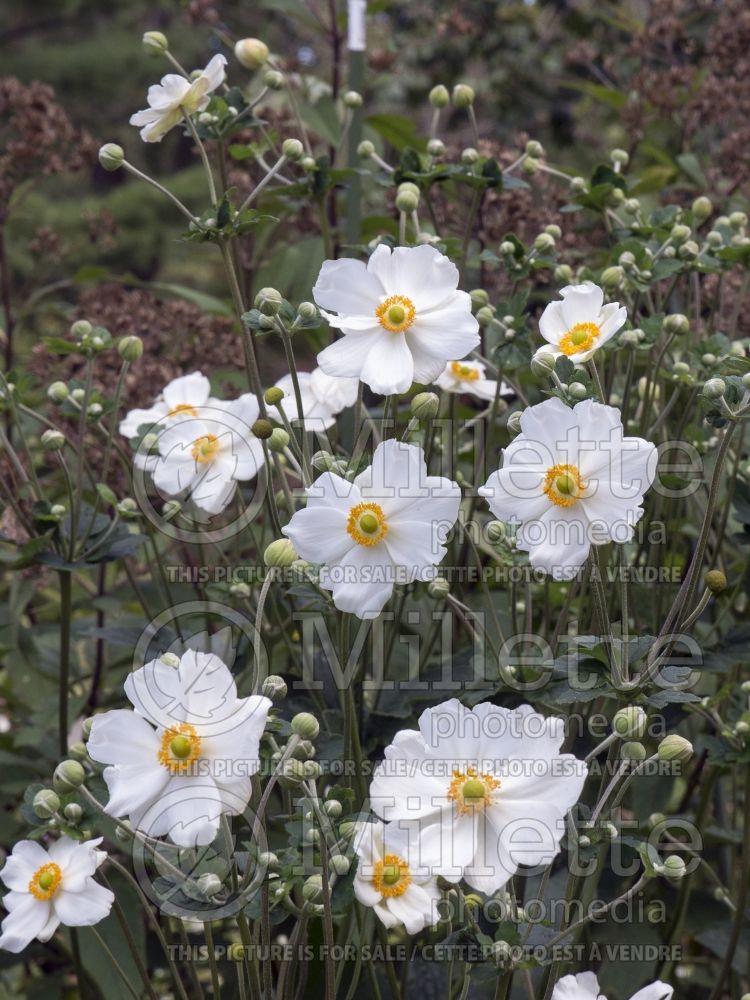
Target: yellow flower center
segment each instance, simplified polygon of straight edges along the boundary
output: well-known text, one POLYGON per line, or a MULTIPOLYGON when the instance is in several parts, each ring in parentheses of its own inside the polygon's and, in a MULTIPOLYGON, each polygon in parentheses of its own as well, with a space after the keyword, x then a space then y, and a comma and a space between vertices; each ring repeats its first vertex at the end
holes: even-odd
POLYGON ((175 727, 167 729, 162 736, 160 749, 157 756, 160 763, 164 766, 173 774, 183 774, 188 772, 195 761, 200 757, 201 745, 201 739, 192 725, 187 723, 181 723, 175 727))
POLYGON ((202 464, 210 463, 215 457, 220 448, 219 438, 215 435, 209 434, 195 440, 192 447, 192 455, 196 462, 202 464))
POLYGON ((57 891, 62 880, 62 872, 60 866, 54 862, 50 862, 40 867, 34 874, 28 885, 28 890, 36 899, 44 901, 51 899, 57 891))
POLYGON ((382 509, 378 504, 366 502, 356 505, 350 510, 347 523, 347 531, 356 542, 361 545, 372 546, 378 544, 388 532, 388 526, 382 509))
POLYGON ((585 485, 576 466, 568 464, 559 464, 548 469, 545 478, 544 491, 550 500, 558 506, 567 507, 574 505, 585 491, 585 485))
POLYGON ((601 334, 600 328, 596 323, 590 322, 576 323, 572 328, 567 331, 560 341, 559 345, 560 349, 567 357, 582 352, 587 351, 594 347, 601 334))
POLYGON ((185 415, 196 418, 198 417, 198 412, 196 408, 190 404, 182 403, 169 410, 168 415, 169 417, 173 417, 181 415, 185 415))
POLYGON ((491 803, 493 792, 500 787, 500 780, 487 773, 478 773, 476 768, 470 767, 464 771, 460 770, 453 770, 453 779, 449 787, 448 796, 455 804, 456 811, 461 815, 481 810, 491 803))
POLYGON ((480 371, 475 367, 459 362, 453 361, 450 367, 454 376, 459 379, 469 381, 475 381, 480 379, 481 375, 480 371))
POLYGON ((394 897, 401 896, 406 890, 411 882, 411 878, 408 863, 397 855, 389 854, 375 864, 372 883, 378 892, 385 897, 394 897))
POLYGON ((415 318, 416 310, 412 301, 407 296, 395 295, 389 297, 376 308, 376 315, 381 326, 392 332, 405 332, 412 324, 415 318))

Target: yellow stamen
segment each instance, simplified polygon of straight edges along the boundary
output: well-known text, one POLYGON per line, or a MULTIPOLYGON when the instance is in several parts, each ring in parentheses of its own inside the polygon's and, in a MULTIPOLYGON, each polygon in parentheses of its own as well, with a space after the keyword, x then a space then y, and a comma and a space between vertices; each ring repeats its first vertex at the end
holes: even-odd
POLYGON ((185 415, 196 418, 198 417, 198 412, 196 408, 190 404, 182 403, 169 410, 168 415, 169 417, 173 417, 181 415, 185 415))
POLYGON ((347 525, 347 531, 356 542, 361 545, 372 546, 378 544, 388 532, 388 526, 382 508, 377 504, 368 502, 359 504, 352 508, 349 513, 347 525))
POLYGON ((449 787, 448 796, 455 804, 456 811, 461 815, 481 810, 491 803, 493 792, 500 787, 501 782, 490 774, 484 772, 479 774, 476 768, 470 767, 465 770, 453 770, 453 779, 449 787))
POLYGON ((200 757, 201 745, 201 739, 192 725, 187 723, 181 723, 176 726, 166 730, 162 736, 160 749, 157 756, 160 763, 164 766, 173 774, 183 774, 188 772, 195 761, 200 757))
POLYGON ((411 877, 408 864, 405 860, 396 855, 388 854, 380 861, 375 864, 372 883, 378 892, 385 897, 394 897, 401 896, 406 890, 411 882, 411 877))
POLYGON ((62 872, 60 866, 54 862, 50 862, 40 867, 34 874, 28 885, 28 890, 36 899, 44 901, 51 899, 57 891, 62 880, 62 872))
POLYGON ((389 297, 376 308, 376 315, 381 326, 392 332, 405 332, 414 322, 416 311, 414 304, 407 296, 395 295, 389 297))
POLYGON ((481 379, 481 374, 479 370, 467 364, 455 361, 451 363, 451 370, 454 376, 462 380, 469 381, 475 381, 481 379))
POLYGON ((195 440, 192 447, 192 456, 197 463, 204 464, 210 463, 215 457, 220 448, 219 438, 215 435, 209 434, 195 440))
POLYGON ((601 334, 601 329, 596 323, 590 322, 576 323, 561 339, 559 345, 561 351, 567 356, 573 355, 590 350, 594 347, 601 334))
POLYGON ((558 506, 567 507, 574 505, 585 491, 586 487, 581 478, 579 470, 576 466, 568 464, 559 464, 548 469, 545 478, 544 491, 550 500, 558 506))

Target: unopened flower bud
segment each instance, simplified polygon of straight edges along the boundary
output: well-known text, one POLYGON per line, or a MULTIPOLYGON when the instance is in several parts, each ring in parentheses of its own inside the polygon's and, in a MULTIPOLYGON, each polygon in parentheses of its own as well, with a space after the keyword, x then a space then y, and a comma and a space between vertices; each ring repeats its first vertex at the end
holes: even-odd
POLYGON ((77 761, 81 762, 86 760, 88 755, 85 744, 82 742, 77 742, 70 745, 68 749, 68 752, 71 758, 77 761))
POLYGON ((375 150, 374 144, 368 140, 363 140, 357 147, 357 154, 360 158, 365 159, 369 158, 374 154, 375 150))
POLYGON ((70 332, 73 337, 79 340, 90 336, 93 330, 92 324, 88 320, 82 319, 73 323, 70 328, 70 332))
POLYGON ((515 434, 520 433, 521 429, 521 411, 513 411, 508 417, 506 425, 509 432, 515 434))
POLYGON ((98 156, 99 161, 104 170, 110 172, 114 172, 122 167, 125 157, 124 150, 120 145, 113 143, 106 143, 99 149, 98 156))
POLYGON ((551 374, 555 369, 556 360, 551 351, 540 348, 533 356, 530 363, 531 372, 538 377, 545 377, 551 374))
POLYGON ((72 802, 66 805, 63 811, 63 814, 68 821, 74 826, 81 822, 83 815, 83 808, 77 803, 72 802))
POLYGON ((689 239, 691 235, 691 230, 689 226, 682 224, 678 224, 672 227, 670 234, 670 239, 676 243, 682 243, 689 239))
POLYGON ((689 320, 685 315, 676 313, 666 315, 662 322, 662 326, 665 332, 680 335, 686 334, 689 330, 689 320))
POLYGON ((635 198, 627 198, 623 204, 623 209, 630 215, 637 215, 641 208, 641 203, 639 199, 635 198))
POLYGON ((201 892, 208 898, 211 898, 219 893, 222 888, 222 882, 218 875, 212 872, 206 872, 197 878, 196 883, 201 892))
POLYGON ((693 755, 693 747, 690 741, 677 734, 670 734, 663 739, 659 744, 657 752, 660 760, 665 761, 678 761, 682 762, 687 760, 693 755))
POLYGON ((363 97, 359 92, 352 90, 345 92, 343 98, 343 102, 346 107, 353 109, 361 107, 363 103, 363 97))
POLYGON ((349 872, 351 865, 350 860, 345 855, 337 854, 330 857, 329 864, 331 872, 339 876, 344 876, 349 872))
POLYGON ((428 141, 427 148, 428 154, 434 158, 437 158, 443 156, 445 152, 445 145, 441 139, 432 139, 428 141))
POLYGON ((32 804, 34 812, 42 819, 49 819, 60 810, 60 799, 56 792, 51 789, 41 789, 34 797, 32 804))
POLYGON ((538 235, 535 239, 533 245, 536 250, 542 253, 552 250, 555 246, 555 238, 546 232, 545 232, 538 235))
POLYGON ((322 885, 322 875, 315 874, 308 877, 303 884, 302 889, 302 894, 304 899, 310 902, 316 902, 321 899, 323 894, 322 885))
POLYGON ((582 193, 587 190, 587 181, 581 176, 574 176, 570 182, 571 191, 574 193, 582 193))
POLYGON ((710 247, 715 249, 721 247, 724 243, 724 238, 721 232, 712 229, 706 236, 706 240, 710 247))
POLYGON ((434 392, 421 392, 414 396, 410 405, 411 412, 413 416, 422 421, 432 419, 437 415, 439 408, 439 397, 434 392))
POLYGON ((260 290, 257 294, 254 301, 255 307, 265 316, 271 317, 277 314, 281 308, 283 301, 281 294, 276 288, 266 287, 260 290))
POLYGON ((544 157, 544 149, 542 145, 539 141, 531 139, 527 141, 525 148, 525 152, 527 155, 538 159, 544 157))
POLYGON ((324 810, 329 817, 336 819, 342 815, 343 809, 341 802, 336 799, 331 799, 325 803, 324 810))
POLYGON ((476 315, 477 320, 482 327, 487 327, 495 318, 495 310, 490 306, 486 305, 477 310, 476 315))
POLYGON ((456 84, 453 89, 452 98, 454 106, 458 108, 467 108, 474 104, 475 93, 473 88, 466 84, 456 84))
POLYGON ((686 875, 686 865, 683 859, 678 855, 674 854, 667 857, 664 861, 662 865, 657 868, 659 874, 671 881, 679 881, 686 875))
POLYGON ((724 573, 718 570, 709 570, 704 577, 704 583, 707 589, 713 594, 717 596, 726 590, 727 586, 727 579, 724 573))
POLYGON ((122 359, 130 363, 137 361, 143 355, 143 342, 139 336, 130 335, 120 339, 117 346, 118 353, 122 359))
POLYGON ((61 762, 54 771, 53 778, 53 786, 55 791, 64 793, 72 791, 80 786, 85 782, 86 774, 81 764, 77 761, 70 759, 61 762))
POLYGON ((270 543, 265 550, 264 555, 264 562, 267 567, 272 568, 289 568, 298 556, 290 540, 286 538, 280 538, 270 543))
POLYGON ((503 540, 507 535, 507 530, 505 524, 497 519, 488 523, 486 529, 486 534, 488 539, 492 544, 503 540))
POLYGON ((705 382, 703 388, 703 394, 706 399, 717 399, 723 396, 726 390, 726 384, 722 378, 712 378, 705 382))
POLYGON ((729 224, 733 229, 738 230, 745 228, 748 223, 748 217, 746 213, 741 211, 735 211, 730 214, 729 219, 729 224))
POLYGON ((412 190, 399 190, 396 196, 395 203, 397 210, 404 213, 409 214, 417 210, 419 203, 419 196, 415 194, 412 190))
POLYGON ((616 164, 627 165, 629 161, 629 154, 624 150, 618 148, 611 150, 610 157, 612 162, 616 164))
POLYGON ((435 599, 444 599, 450 592, 450 586, 447 580, 442 577, 437 577, 430 581, 427 588, 429 596, 435 599))
POLYGON ((580 382, 571 382, 568 386, 567 394, 571 399, 580 401, 588 397, 588 391, 585 385, 580 382))
POLYGON ((553 273, 555 281, 560 284, 568 284, 572 281, 573 275, 572 268, 566 264, 561 264, 556 267, 553 273))
POLYGON ((602 286, 606 289, 615 289, 621 286, 624 276, 624 272, 622 267, 615 265, 607 268, 602 272, 600 280, 602 286))
POLYGON ((623 738, 635 738, 639 739, 645 735, 647 724, 647 717, 644 709, 639 706, 628 706, 616 712, 613 718, 612 726, 614 733, 623 738))
POLYGON ((462 164, 469 166, 473 165, 479 161, 479 153, 474 147, 468 147, 461 151, 461 160, 462 164))
POLYGON ((56 403, 62 403, 68 398, 69 394, 68 386, 63 381, 55 381, 47 388, 47 395, 49 399, 56 403))
POLYGON ((61 432, 55 429, 48 429, 42 433, 40 440, 42 445, 46 450, 53 451, 60 451, 65 445, 65 435, 61 432))
POLYGON ((279 862, 276 854, 272 852, 262 852, 258 854, 257 859, 258 865, 264 868, 272 868, 278 866, 279 862))
POLYGON ((539 171, 539 159, 530 156, 525 159, 521 165, 522 172, 528 176, 534 176, 539 171))
POLYGON ((678 254, 681 259, 686 260, 691 260, 696 258, 700 254, 700 249, 697 243, 693 240, 688 240, 679 247, 678 254))
POLYGON ((229 592, 231 596, 241 599, 246 599, 250 597, 251 593, 251 588, 245 581, 238 581, 231 584, 229 588, 229 592))
POLYGON ((279 386, 274 386, 265 391, 264 398, 265 402, 270 406, 275 406, 281 402, 285 397, 285 392, 279 386))
POLYGON ((709 217, 713 211, 713 205, 710 199, 705 196, 700 196, 693 201, 692 206, 692 213, 695 218, 702 221, 709 217))
POLYGON ((156 56, 165 54, 169 48, 168 40, 162 32, 156 31, 146 31, 142 37, 142 43, 144 51, 150 55, 156 56))
POLYGON ((282 144, 282 154, 289 160, 294 162, 300 160, 304 154, 304 147, 301 141, 295 138, 287 138, 282 144))
POLYGON ((447 87, 441 84, 432 88, 429 93, 429 101, 432 106, 439 109, 446 107, 450 100, 450 95, 447 87))
POLYGON ((271 435, 267 440, 267 446, 271 452, 279 453, 283 453, 289 445, 290 441, 290 436, 286 430, 277 426, 273 431, 271 435))
POLYGON ((267 70, 263 77, 263 82, 265 86, 272 90, 279 90, 283 87, 284 81, 283 74, 277 70, 267 70))
POLYGON ((319 734, 320 728, 317 718, 310 713, 303 712, 294 716, 291 721, 291 731, 303 739, 315 740, 319 734))
POLYGON ((627 761, 640 762, 646 759, 646 750, 642 743, 635 741, 631 741, 623 744, 621 748, 621 758, 627 761))
POLYGON ((633 330, 628 330, 619 335, 618 342, 622 347, 631 348, 637 347, 639 340, 635 331, 633 330))
POLYGON ((235 43, 234 50, 235 57, 240 64, 245 68, 252 71, 258 70, 268 61, 269 53, 269 48, 263 41, 257 38, 244 38, 239 40, 235 43))

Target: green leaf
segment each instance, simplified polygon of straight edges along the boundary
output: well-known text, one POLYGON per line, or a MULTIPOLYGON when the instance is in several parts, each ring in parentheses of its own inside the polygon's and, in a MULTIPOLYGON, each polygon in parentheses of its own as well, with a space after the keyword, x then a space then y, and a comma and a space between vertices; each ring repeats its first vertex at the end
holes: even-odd
POLYGON ((676 161, 684 173, 699 187, 703 190, 708 189, 709 183, 697 158, 693 153, 685 153, 677 156, 676 161))
POLYGON ((400 152, 409 145, 421 152, 426 151, 427 141, 418 135, 413 121, 409 118, 399 115, 378 114, 369 116, 365 119, 365 123, 373 129, 388 143, 400 152))
POLYGON ((174 283, 156 282, 149 285, 154 291, 166 293, 189 301, 206 312, 219 315, 232 316, 232 310, 225 302, 211 295, 190 287, 174 283))

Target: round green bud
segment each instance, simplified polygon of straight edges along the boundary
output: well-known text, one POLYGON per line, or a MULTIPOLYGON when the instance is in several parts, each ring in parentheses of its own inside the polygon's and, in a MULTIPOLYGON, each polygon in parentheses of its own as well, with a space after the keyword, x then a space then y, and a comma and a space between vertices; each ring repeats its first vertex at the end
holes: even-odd
POLYGON ((574 176, 570 182, 571 191, 574 193, 584 193, 587 189, 587 183, 584 177, 578 176, 574 176))
POLYGON ((602 832, 607 839, 611 841, 616 840, 619 836, 619 831, 617 827, 614 823, 607 821, 602 824, 602 832))
POLYGON ((709 570, 704 576, 704 586, 715 596, 717 596, 725 591, 727 587, 727 580, 725 574, 718 570, 709 570))
POLYGON ((445 152, 445 145, 441 139, 432 139, 428 141, 427 149, 428 154, 434 158, 442 157, 445 152))
POLYGON ((89 405, 88 410, 88 416, 95 418, 100 416, 103 412, 103 408, 101 404, 94 402, 89 405))
POLYGON ((644 736, 647 726, 647 714, 641 706, 628 706, 616 712, 613 718, 612 725, 613 730, 620 738, 634 738, 639 739, 644 736))
POLYGON ((401 190, 396 194, 395 204, 398 211, 403 213, 410 214, 416 210, 419 204, 419 197, 410 190, 401 190))
POLYGON ((265 86, 272 90, 280 90, 284 84, 284 78, 282 73, 277 70, 270 69, 265 72, 263 78, 263 82, 265 86))
POLYGON ((693 216, 698 220, 703 221, 711 215, 713 211, 713 205, 710 199, 705 196, 700 196, 694 200, 691 207, 693 216))
POLYGON ((357 829, 357 825, 355 822, 347 821, 339 825, 338 831, 341 838, 348 839, 353 836, 357 829))
POLYGON ((49 819, 60 810, 60 799, 56 792, 51 789, 43 789, 36 793, 32 802, 32 806, 35 813, 42 819, 49 819))
POLYGON ((121 338, 118 343, 117 348, 119 354, 122 359, 131 363, 136 361, 143 355, 143 342, 140 337, 132 335, 121 338))
POLYGON ((453 103, 456 108, 467 108, 473 105, 475 97, 475 93, 473 88, 466 84, 456 84, 453 89, 452 94, 452 99, 453 103))
POLYGON ((86 760, 88 756, 86 747, 83 742, 77 742, 70 745, 68 749, 68 753, 72 759, 82 762, 86 760))
POLYGON ((54 517, 58 518, 62 518, 66 513, 67 509, 65 505, 59 504, 53 504, 50 509, 50 514, 54 517))
POLYGON ((571 267, 566 264, 561 264, 556 267, 553 273, 555 281, 560 284, 567 284, 571 282, 573 278, 573 272, 571 267))
POLYGON ((436 393, 428 392, 421 392, 414 396, 411 401, 410 406, 411 412, 413 416, 420 420, 428 420, 433 418, 437 415, 439 408, 439 398, 436 393))
POLYGON ((285 429, 277 427, 273 431, 271 435, 267 440, 267 444, 270 451, 277 453, 283 453, 289 445, 290 441, 290 437, 288 433, 285 429))
POLYGON ((318 310, 316 305, 311 302, 304 301, 299 304, 297 312, 300 319, 305 321, 309 321, 318 318, 318 310))
POLYGON ((61 381, 51 383, 47 390, 47 395, 49 399, 58 404, 63 402, 69 397, 69 390, 67 385, 61 381))
POLYGON ((690 374, 690 367, 687 363, 683 362, 674 362, 672 370, 673 374, 677 376, 681 376, 690 374))
POLYGON ((322 766, 315 761, 309 759, 304 762, 304 775, 306 780, 310 780, 317 781, 322 775, 322 766))
POLYGON ((499 246, 499 253, 503 256, 514 256, 516 251, 516 245, 509 241, 503 241, 499 246))
POLYGON ((704 366, 710 367, 716 364, 717 360, 716 356, 712 353, 706 353, 701 356, 701 361, 704 366))
POLYGON ((333 819, 336 819, 342 815, 343 809, 341 802, 336 799, 331 799, 324 804, 324 812, 333 819))
POLYGON ((230 595, 242 599, 246 599, 250 597, 251 589, 249 585, 243 581, 238 581, 230 585, 229 590, 230 595))
POLYGON ((357 154, 360 158, 365 159, 371 158, 375 151, 375 146, 370 140, 363 140, 357 147, 357 154))
POLYGON ((550 375, 555 369, 556 360, 554 355, 548 350, 541 348, 533 355, 530 364, 531 372, 538 377, 545 377, 550 375))
POLYGON ((212 872, 208 872, 199 876, 196 881, 197 887, 207 898, 211 898, 217 895, 222 890, 222 881, 219 876, 212 872))
POLYGON ((85 719, 82 725, 82 736, 84 740, 88 740, 94 720, 93 717, 89 717, 85 719))
POLYGON ((544 148, 540 142, 532 139, 533 140, 528 140, 525 146, 525 153, 529 156, 538 159, 544 157, 544 148))
POLYGON ((665 332, 680 335, 686 334, 689 330, 690 326, 688 318, 684 315, 675 313, 666 315, 662 322, 662 326, 665 332))
POLYGON ((332 855, 329 862, 329 866, 332 873, 339 876, 345 876, 349 871, 351 866, 351 862, 346 856, 338 854, 336 855, 332 855))
POLYGON ((505 539, 507 535, 507 529, 505 524, 497 519, 487 523, 486 532, 488 540, 492 543, 496 543, 505 539))
POLYGON ((264 868, 270 868, 278 866, 279 862, 276 854, 272 852, 262 852, 258 854, 257 861, 260 866, 264 868))
POLYGON ((48 429, 42 433, 40 440, 45 450, 54 451, 59 451, 64 447, 66 442, 65 435, 61 432, 55 429, 48 429))
POLYGON ((686 260, 694 259, 700 254, 700 249, 697 243, 692 240, 688 240, 679 247, 678 254, 680 258, 686 260))
POLYGON ((287 138, 282 144, 282 154, 286 159, 294 162, 300 160, 304 154, 304 147, 301 141, 295 138, 287 138))
POLYGON ((683 762, 689 760, 693 753, 693 747, 690 741, 677 734, 670 734, 663 739, 659 744, 657 752, 660 760, 665 761, 676 761, 683 762))
POLYGON ((635 330, 628 330, 619 335, 618 342, 622 347, 629 348, 634 348, 638 346, 639 339, 635 330))
POLYGON ((156 56, 165 54, 169 48, 168 41, 165 35, 158 31, 146 31, 142 37, 142 43, 144 51, 150 55, 156 56))
POLYGON ((528 176, 533 176, 537 174, 539 170, 539 159, 530 156, 525 159, 521 165, 522 172, 528 176))
MULTIPOLYGON (((77 339, 83 339, 89 337, 93 330, 93 325, 87 320, 83 319, 75 322, 71 325, 70 330, 71 335, 77 339)), ((83 396, 84 395, 83 390, 81 390, 83 396)))
POLYGON ((545 227, 544 232, 551 236, 556 240, 562 237, 562 231, 559 225, 553 224, 549 224, 545 227))
POLYGON ((274 428, 270 421, 261 418, 254 423, 251 429, 254 436, 261 440, 266 440, 270 438, 273 433, 274 428))
POLYGON ((681 880, 686 875, 686 865, 683 859, 678 855, 674 854, 667 857, 657 871, 667 879, 677 881, 681 880))
POLYGON ((745 228, 748 222, 748 217, 746 213, 741 211, 735 211, 730 214, 729 219, 729 224, 733 229, 738 230, 745 228))
POLYGON ((472 307, 476 310, 480 309, 489 305, 489 294, 484 288, 477 288, 470 291, 470 296, 472 307))
POLYGON ((121 168, 125 159, 124 150, 120 145, 113 143, 107 143, 100 147, 98 154, 99 162, 103 169, 109 172, 113 172, 121 168))
POLYGON ((256 71, 268 62, 269 54, 269 48, 263 41, 257 38, 244 38, 239 40, 235 43, 234 50, 235 57, 240 64, 245 68, 252 71, 256 71))
POLYGON ((477 310, 476 315, 477 320, 482 327, 487 327, 495 318, 495 311, 491 306, 485 305, 477 310))
POLYGON ((721 232, 712 229, 706 236, 706 240, 709 246, 715 249, 721 247, 724 243, 724 238, 721 232))
POLYGON ((316 874, 307 878, 303 884, 302 891, 303 898, 310 902, 316 902, 322 899, 323 894, 322 885, 322 875, 316 874))
POLYGON ((316 828, 312 828, 307 830, 304 836, 305 843, 316 845, 320 842, 320 833, 316 828))
POLYGON ((265 550, 264 555, 264 562, 267 567, 272 568, 289 568, 298 556, 290 540, 286 538, 280 538, 270 543, 265 550))
POLYGON ((83 809, 78 803, 70 803, 63 809, 63 814, 65 817, 71 824, 76 825, 80 822, 83 816, 83 809))
POLYGON ((506 425, 509 432, 515 434, 520 433, 521 429, 521 411, 514 411, 508 416, 506 425))
POLYGON ((437 577, 430 581, 427 588, 429 596, 435 599, 444 599, 450 592, 450 586, 447 580, 442 577, 437 577))
POLYGON ((450 100, 450 95, 447 87, 441 84, 432 88, 429 93, 429 103, 435 108, 441 109, 447 106, 450 100))
POLYGON ((579 847, 585 849, 591 846, 591 842, 590 838, 586 835, 581 835, 578 840, 579 847))
POLYGON ((280 310, 283 303, 283 299, 280 293, 276 288, 266 287, 260 290, 257 294, 254 301, 255 308, 259 310, 263 315, 270 317, 275 316, 280 310))
POLYGON ((618 148, 611 150, 610 157, 613 163, 623 165, 627 165, 629 161, 629 154, 624 150, 618 148))
POLYGON ((568 386, 567 394, 572 400, 580 401, 588 397, 588 390, 584 384, 580 382, 571 382, 568 386))
POLYGON ((639 762, 645 760, 647 755, 646 750, 642 743, 635 741, 631 741, 623 744, 621 748, 621 758, 626 761, 639 762))
POLYGON ((726 384, 722 378, 713 378, 705 381, 703 388, 703 394, 706 399, 717 399, 723 396, 726 390, 726 384))
POLYGON ((70 759, 61 762, 56 768, 53 775, 53 788, 58 792, 67 792, 72 791, 84 784, 86 778, 86 774, 80 762, 70 759))
POLYGON ((670 234, 670 239, 674 242, 679 243, 683 243, 690 238, 692 232, 689 226, 682 224, 678 224, 672 227, 670 234))
POLYGON ((274 386, 266 390, 264 397, 265 402, 270 406, 277 406, 285 397, 285 392, 280 387, 274 386))
POLYGON ((534 248, 539 252, 543 253, 554 249, 555 245, 555 238, 547 232, 543 232, 536 237, 533 244, 534 248))
POLYGON ((606 289, 616 289, 620 287, 623 281, 624 275, 623 267, 616 265, 607 268, 602 272, 600 280, 602 286, 606 289))
POLYGON ((352 90, 345 92, 343 99, 343 103, 348 108, 355 109, 361 107, 363 103, 363 97, 359 92, 352 90))
POLYGON ((312 740, 316 739, 320 731, 320 726, 318 720, 310 713, 303 712, 294 716, 291 721, 291 729, 293 733, 304 739, 312 740))
POLYGON ((462 164, 469 166, 473 165, 479 161, 479 153, 474 147, 468 147, 461 151, 461 160, 462 164))
POLYGON ((641 203, 639 199, 635 198, 627 198, 623 204, 624 210, 630 215, 637 215, 641 208, 641 203))

